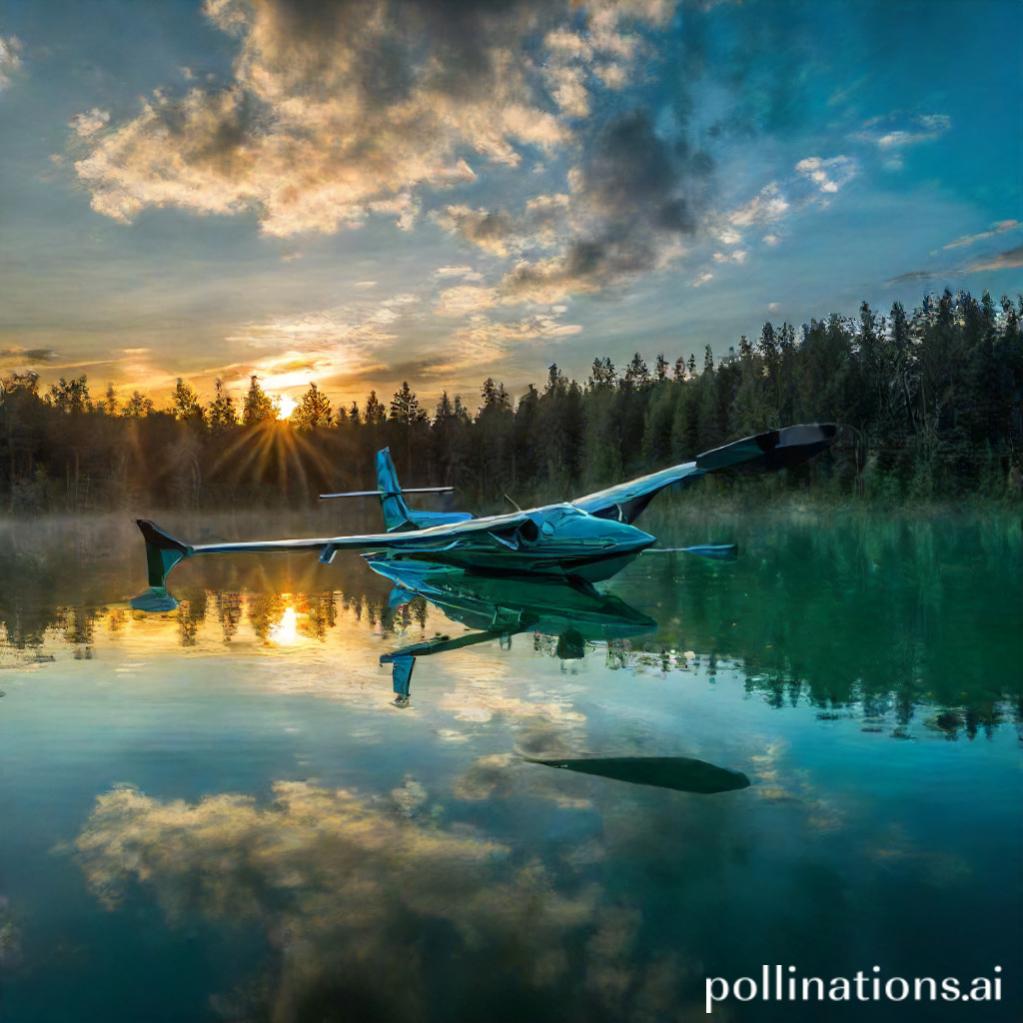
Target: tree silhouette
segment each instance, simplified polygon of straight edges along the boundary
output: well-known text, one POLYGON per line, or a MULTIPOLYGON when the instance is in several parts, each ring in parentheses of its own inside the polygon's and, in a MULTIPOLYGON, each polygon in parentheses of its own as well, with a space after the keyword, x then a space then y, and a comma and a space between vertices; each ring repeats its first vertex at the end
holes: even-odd
POLYGON ((967 494, 1018 500, 1023 482, 1023 302, 944 292, 909 313, 897 302, 885 317, 863 304, 855 320, 834 315, 801 326, 764 324, 754 341, 744 337, 721 359, 707 346, 701 372, 694 357, 657 355, 652 374, 642 354, 634 354, 622 375, 608 356, 594 357, 588 379, 578 384, 552 363, 541 386, 526 386, 515 403, 502 381, 487 376, 475 402, 445 391, 429 418, 410 381, 403 381, 386 408, 375 392, 334 416, 329 396, 312 383, 289 421, 276 421, 277 407, 253 375, 238 418, 235 402, 218 379, 204 417, 202 399, 184 379, 177 382, 169 411, 158 411, 151 398, 137 389, 121 404, 110 387, 102 401, 92 402, 86 377, 61 378, 42 393, 35 373, 10 373, 0 379, 0 502, 9 509, 32 510, 171 504, 304 504, 321 481, 341 490, 371 487, 373 453, 389 443, 407 484, 454 483, 468 502, 492 507, 510 492, 519 503, 556 498, 671 464, 750 432, 797 422, 838 421, 846 429, 827 456, 770 484, 776 489, 814 486, 815 494, 852 495, 886 502, 956 498, 967 494))
POLYGON ((277 409, 275 403, 262 388, 256 375, 251 375, 250 380, 250 386, 244 401, 242 413, 242 420, 244 425, 249 426, 276 419, 277 409))

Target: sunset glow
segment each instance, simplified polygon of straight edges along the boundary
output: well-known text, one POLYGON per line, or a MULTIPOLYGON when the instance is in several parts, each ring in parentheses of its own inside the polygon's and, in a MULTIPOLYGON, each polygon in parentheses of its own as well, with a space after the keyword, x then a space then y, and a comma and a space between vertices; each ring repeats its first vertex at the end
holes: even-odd
POLYGON ((277 414, 278 420, 285 420, 289 418, 298 406, 298 402, 289 395, 283 394, 278 396, 276 400, 278 409, 277 414))
POLYGON ((597 355, 624 366, 635 352, 720 357, 769 319, 799 324, 834 313, 856 316, 861 299, 883 310, 947 287, 1014 294, 1023 264, 1020 181, 1012 117, 990 99, 1019 95, 1016 61, 988 59, 987 40, 1016 37, 1019 8, 1011 3, 985 5, 985 17, 954 32, 909 4, 755 4, 658 0, 523 0, 514 4, 410 4, 367 0, 364 33, 352 31, 343 4, 279 0, 118 4, 97 0, 84 27, 80 3, 9 4, 0 18, 4 272, 0 288, 0 374, 32 369, 45 387, 62 377, 87 375, 92 393, 142 391, 164 408, 179 376, 207 402, 219 377, 237 401, 254 373, 282 402, 281 418, 312 380, 337 406, 393 393, 405 378, 430 405, 445 388, 475 409, 482 377, 493 375, 516 399, 554 363, 581 380, 597 355), (872 72, 878 38, 915 40, 899 58, 872 72))

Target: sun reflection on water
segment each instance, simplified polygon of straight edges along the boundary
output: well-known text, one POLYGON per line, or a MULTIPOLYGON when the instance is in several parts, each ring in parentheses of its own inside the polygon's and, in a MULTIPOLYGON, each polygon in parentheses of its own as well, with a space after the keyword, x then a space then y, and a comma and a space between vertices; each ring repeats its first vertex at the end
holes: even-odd
POLYGON ((269 640, 276 645, 287 646, 295 645, 298 639, 298 615, 293 606, 287 605, 279 621, 269 629, 269 640))

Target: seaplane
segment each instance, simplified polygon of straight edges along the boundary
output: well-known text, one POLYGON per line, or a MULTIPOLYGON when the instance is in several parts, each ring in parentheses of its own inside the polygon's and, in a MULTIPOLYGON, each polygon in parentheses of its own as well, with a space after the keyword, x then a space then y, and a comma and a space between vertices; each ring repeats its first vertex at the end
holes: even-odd
MULTIPOLYGON (((593 583, 610 579, 657 543, 656 537, 633 524, 657 494, 669 488, 685 487, 707 475, 771 472, 799 465, 828 448, 837 434, 835 424, 803 424, 762 432, 700 454, 690 460, 572 500, 478 518, 466 512, 422 511, 409 508, 405 495, 450 492, 452 487, 401 488, 387 448, 377 453, 377 490, 323 494, 322 499, 376 496, 381 503, 385 532, 308 538, 263 539, 193 544, 178 539, 149 520, 136 520, 145 541, 149 589, 131 601, 134 608, 145 611, 168 611, 178 605, 167 589, 167 576, 179 562, 198 556, 311 552, 328 565, 340 551, 360 550, 371 569, 394 579, 411 562, 473 574, 543 578, 590 590, 593 583)), ((711 558, 734 557, 734 544, 670 548, 711 558)))

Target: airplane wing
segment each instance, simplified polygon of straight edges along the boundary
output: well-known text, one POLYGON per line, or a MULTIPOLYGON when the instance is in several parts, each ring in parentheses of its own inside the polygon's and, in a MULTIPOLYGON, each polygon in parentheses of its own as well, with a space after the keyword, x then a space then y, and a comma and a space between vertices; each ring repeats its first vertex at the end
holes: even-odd
POLYGON ((312 538, 260 540, 203 544, 188 544, 174 537, 149 520, 136 520, 146 542, 149 583, 151 587, 164 587, 167 574, 183 558, 210 554, 318 551, 321 562, 330 563, 337 551, 352 549, 375 550, 400 549, 426 552, 444 550, 470 534, 490 534, 495 545, 509 545, 515 530, 531 520, 524 513, 515 513, 441 525, 414 531, 312 538))
POLYGON ((660 491, 671 486, 686 486, 709 473, 726 472, 769 472, 799 464, 828 447, 832 443, 837 429, 834 424, 807 424, 773 430, 742 439, 698 455, 694 461, 684 463, 587 495, 572 502, 574 506, 593 515, 632 523, 660 491))

